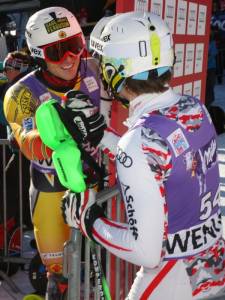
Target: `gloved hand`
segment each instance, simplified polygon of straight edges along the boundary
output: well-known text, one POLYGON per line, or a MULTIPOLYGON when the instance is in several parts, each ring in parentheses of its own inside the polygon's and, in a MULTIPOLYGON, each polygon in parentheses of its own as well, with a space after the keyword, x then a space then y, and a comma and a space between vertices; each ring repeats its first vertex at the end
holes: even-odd
POLYGON ((65 223, 68 224, 69 227, 73 227, 77 229, 79 228, 79 225, 76 220, 76 214, 75 209, 76 211, 76 203, 77 199, 76 197, 76 193, 74 193, 69 190, 67 190, 62 199, 61 209, 62 211, 62 215, 65 223))
POLYGON ((95 220, 101 217, 105 217, 104 211, 102 207, 98 206, 95 201, 95 197, 96 193, 93 189, 89 189, 82 193, 74 193, 70 191, 66 192, 62 200, 62 212, 64 220, 70 227, 80 228, 84 235, 90 239, 95 241, 92 235, 92 230, 95 220))
POLYGON ((100 142, 104 134, 104 130, 107 126, 106 125, 105 119, 103 115, 99 113, 98 107, 94 106, 91 102, 88 96, 81 91, 71 90, 65 94, 63 98, 65 102, 65 108, 68 113, 68 115, 78 127, 83 135, 84 143, 90 142, 92 146, 96 147, 100 142))

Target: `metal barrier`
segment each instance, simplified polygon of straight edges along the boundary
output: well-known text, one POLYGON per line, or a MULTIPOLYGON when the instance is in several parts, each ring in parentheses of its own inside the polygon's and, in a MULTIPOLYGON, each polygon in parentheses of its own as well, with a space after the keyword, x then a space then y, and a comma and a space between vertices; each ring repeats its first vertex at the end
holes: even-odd
MULTIPOLYGON (((0 204, 0 211, 3 212, 1 221, 2 233, 1 239, 2 241, 0 259, 0 264, 15 264, 13 265, 29 264, 31 258, 25 258, 23 255, 23 210, 22 191, 23 187, 22 176, 23 171, 22 164, 22 157, 21 153, 12 154, 9 148, 9 142, 5 138, 0 140, 2 162, 1 171, 2 175, 1 190, 2 195, 1 196, 2 201, 0 204), (9 255, 9 249, 8 238, 10 230, 8 223, 7 214, 7 201, 8 197, 7 192, 7 171, 10 167, 10 165, 13 161, 16 155, 18 155, 18 162, 19 160, 18 169, 18 175, 18 179, 16 175, 11 183, 13 189, 13 182, 15 185, 15 180, 19 180, 18 184, 19 206, 19 221, 17 225, 19 229, 19 235, 20 245, 16 250, 17 254, 16 257, 9 255), (7 162, 7 153, 10 158, 7 162)), ((10 287, 15 294, 21 292, 19 288, 11 279, 8 275, 6 271, 0 270, 0 277, 4 279, 10 287)))
MULTIPOLYGON (((72 228, 71 240, 66 243, 64 249, 64 255, 63 274, 68 280, 68 300, 78 300, 82 299, 86 300, 93 299, 101 299, 98 288, 98 283, 95 275, 95 284, 90 284, 91 271, 94 272, 94 270, 91 270, 91 242, 86 239, 82 239, 81 234, 78 230, 72 228), (82 264, 81 255, 81 247, 82 241, 84 244, 84 276, 82 281, 81 277, 81 273, 80 268, 82 264)), ((115 197, 119 200, 120 198, 119 191, 116 186, 111 188, 108 188, 97 194, 97 202, 101 205, 107 201, 108 209, 110 210, 110 200, 115 197)), ((101 253, 101 247, 97 245, 97 255, 101 265, 104 255, 104 271, 109 283, 110 277, 110 257, 109 253, 101 253)), ((117 285, 116 293, 117 297, 113 299, 120 299, 120 292, 119 285, 117 285)), ((117 271, 117 283, 119 282, 119 278, 120 274, 117 271)), ((117 201, 118 205, 120 204, 120 201, 117 201)))

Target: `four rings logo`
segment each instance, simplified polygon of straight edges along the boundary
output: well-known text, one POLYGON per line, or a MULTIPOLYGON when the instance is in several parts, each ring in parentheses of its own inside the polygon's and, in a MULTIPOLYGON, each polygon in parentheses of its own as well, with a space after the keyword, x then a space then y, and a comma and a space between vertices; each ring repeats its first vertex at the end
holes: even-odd
POLYGON ((132 158, 129 156, 119 148, 117 153, 116 158, 119 162, 120 163, 126 168, 128 168, 132 166, 133 162, 132 158))

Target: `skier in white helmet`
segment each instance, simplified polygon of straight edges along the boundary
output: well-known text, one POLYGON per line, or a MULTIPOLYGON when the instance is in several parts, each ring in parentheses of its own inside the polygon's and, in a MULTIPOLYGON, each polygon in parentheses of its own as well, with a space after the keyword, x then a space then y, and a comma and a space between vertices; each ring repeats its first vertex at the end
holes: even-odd
POLYGON ((219 173, 216 149, 216 133, 209 115, 204 105, 195 97, 176 94, 170 86, 174 61, 174 54, 172 37, 167 26, 161 18, 149 12, 129 12, 100 20, 92 31, 90 42, 91 47, 99 56, 103 77, 109 91, 129 108, 129 117, 126 121, 128 131, 123 135, 118 144, 116 157, 117 169, 117 177, 125 207, 127 220, 124 224, 107 219, 103 209, 95 203, 95 193, 92 189, 80 195, 69 193, 64 201, 71 204, 74 213, 73 221, 89 239, 93 240, 115 255, 140 267, 127 298, 131 300, 179 300, 206 299, 211 296, 220 295, 225 289, 225 243, 222 235, 221 214, 219 204, 219 173))
POLYGON ((86 120, 82 125, 88 134, 89 148, 93 150, 98 144, 102 137, 105 126, 105 118, 99 113, 100 101, 108 97, 102 88, 97 64, 92 57, 88 56, 85 44, 85 39, 80 26, 72 13, 63 7, 49 7, 33 14, 27 22, 25 36, 31 54, 39 68, 26 76, 13 85, 7 92, 4 101, 4 110, 6 118, 10 125, 15 138, 22 152, 31 162, 31 179, 30 194, 32 218, 37 245, 40 256, 47 270, 49 282, 46 299, 57 300, 62 298, 64 288, 60 290, 65 280, 62 275, 63 244, 69 237, 69 228, 64 222, 61 212, 61 200, 66 189, 60 183, 51 159, 52 150, 43 144, 35 124, 35 113, 39 105, 53 97, 61 103, 63 97, 70 105, 70 109, 65 101, 66 109, 75 117, 78 113, 80 120, 86 120))

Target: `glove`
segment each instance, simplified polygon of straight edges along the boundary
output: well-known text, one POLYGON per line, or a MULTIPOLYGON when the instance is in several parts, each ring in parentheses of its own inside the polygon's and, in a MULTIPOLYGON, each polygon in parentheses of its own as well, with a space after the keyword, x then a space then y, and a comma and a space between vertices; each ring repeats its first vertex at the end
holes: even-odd
POLYGON ((79 228, 86 237, 96 242, 92 235, 92 230, 95 220, 101 217, 105 217, 104 211, 102 207, 98 206, 95 201, 95 192, 92 188, 82 193, 74 193, 70 191, 66 192, 63 198, 62 203, 62 210, 64 221, 71 227, 79 228))
POLYGON ((61 209, 62 211, 62 215, 65 223, 68 224, 69 227, 72 227, 77 229, 79 228, 79 224, 76 221, 76 216, 75 212, 76 208, 76 203, 77 199, 76 197, 76 193, 73 193, 68 190, 64 195, 62 199, 61 209))
POLYGON ((94 106, 91 102, 88 96, 81 91, 69 90, 71 91, 67 92, 63 98, 65 102, 65 108, 68 113, 68 115, 73 121, 77 126, 81 132, 83 136, 83 143, 90 142, 91 146, 96 147, 100 142, 104 134, 104 131, 107 126, 106 125, 105 119, 103 115, 99 113, 98 107, 94 106))

